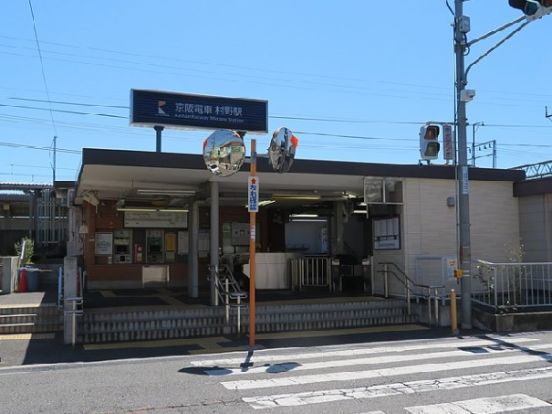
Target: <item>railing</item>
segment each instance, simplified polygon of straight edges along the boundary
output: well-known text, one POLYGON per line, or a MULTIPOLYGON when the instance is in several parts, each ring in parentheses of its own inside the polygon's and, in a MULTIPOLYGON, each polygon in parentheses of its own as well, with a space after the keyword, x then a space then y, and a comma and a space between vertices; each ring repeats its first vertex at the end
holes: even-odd
POLYGON ((217 266, 209 266, 209 273, 215 277, 215 284, 217 295, 219 299, 219 303, 223 303, 225 307, 225 322, 228 326, 230 322, 230 308, 233 307, 237 309, 237 332, 241 332, 241 308, 246 305, 242 304, 242 300, 248 297, 247 293, 242 291, 229 266, 225 264, 221 264, 217 266))
POLYGON ((493 307, 498 312, 512 312, 523 309, 547 306, 552 306, 552 263, 548 262, 526 263, 494 263, 481 260, 477 260, 477 271, 473 274, 481 283, 481 289, 473 294, 472 300, 477 303, 493 307))
POLYGON ((331 278, 331 260, 329 257, 311 256, 305 256, 289 260, 292 282, 292 286, 297 288, 300 290, 306 287, 327 287, 330 291, 332 287, 331 278))
POLYGON ((389 275, 393 276, 404 288, 404 296, 407 306, 408 315, 411 315, 411 302, 412 298, 418 300, 423 299, 427 301, 428 311, 428 318, 429 324, 439 325, 439 302, 442 298, 438 291, 444 289, 444 286, 440 285, 431 286, 417 283, 410 278, 399 266, 392 262, 381 262, 378 264, 384 268, 376 272, 382 273, 384 277, 384 296, 389 298, 389 275))

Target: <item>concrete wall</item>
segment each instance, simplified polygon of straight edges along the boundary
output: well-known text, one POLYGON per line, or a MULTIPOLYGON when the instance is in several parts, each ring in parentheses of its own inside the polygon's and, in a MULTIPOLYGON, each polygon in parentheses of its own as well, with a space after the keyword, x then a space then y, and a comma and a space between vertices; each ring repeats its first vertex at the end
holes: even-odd
POLYGON ((11 293, 15 292, 17 287, 17 273, 18 257, 0 257, 0 289, 4 294, 11 293))
POLYGON ((524 254, 524 261, 531 262, 548 262, 552 261, 552 194, 528 196, 519 198, 519 211, 520 233, 524 254))

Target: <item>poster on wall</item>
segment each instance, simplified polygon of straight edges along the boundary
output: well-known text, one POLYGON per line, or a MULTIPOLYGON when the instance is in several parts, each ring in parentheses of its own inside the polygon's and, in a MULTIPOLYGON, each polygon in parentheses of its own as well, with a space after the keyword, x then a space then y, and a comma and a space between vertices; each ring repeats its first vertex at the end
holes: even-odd
POLYGON ((390 218, 374 218, 373 221, 374 249, 381 250, 396 250, 400 249, 400 230, 399 217, 392 217, 390 218))
POLYGON ((102 255, 112 255, 113 249, 113 233, 109 232, 103 233, 95 233, 95 255, 101 256, 102 255))
POLYGON ((178 234, 178 247, 177 254, 180 255, 187 255, 189 252, 189 247, 188 232, 186 231, 179 231, 178 234))

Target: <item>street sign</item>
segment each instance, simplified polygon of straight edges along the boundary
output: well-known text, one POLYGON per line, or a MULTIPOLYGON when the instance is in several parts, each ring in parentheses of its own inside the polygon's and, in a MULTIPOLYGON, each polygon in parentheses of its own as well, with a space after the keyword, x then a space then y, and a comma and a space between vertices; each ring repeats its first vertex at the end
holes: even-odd
POLYGON ((445 160, 454 160, 454 151, 453 132, 451 124, 443 124, 443 135, 444 157, 445 160))
POLYGON ((259 182, 257 176, 248 176, 248 212, 258 212, 259 203, 259 182))
POLYGON ((264 100, 258 100, 177 93, 171 92, 131 89, 131 100, 130 124, 134 126, 148 127, 159 126, 188 129, 226 129, 262 133, 266 133, 268 129, 268 102, 264 100))

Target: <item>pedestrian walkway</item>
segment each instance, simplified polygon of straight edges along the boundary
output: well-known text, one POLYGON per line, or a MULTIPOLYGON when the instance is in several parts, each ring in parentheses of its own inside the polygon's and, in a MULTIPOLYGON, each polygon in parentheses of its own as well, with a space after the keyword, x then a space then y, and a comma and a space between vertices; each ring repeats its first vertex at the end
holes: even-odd
MULTIPOLYGON (((529 335, 505 337, 494 335, 476 337, 410 341, 370 345, 325 347, 313 352, 289 349, 278 352, 258 351, 224 357, 208 357, 190 361, 193 367, 202 371, 204 375, 217 380, 219 388, 237 393, 242 401, 254 409, 275 409, 316 406, 323 412, 348 412, 341 403, 356 401, 361 405, 374 408, 385 398, 419 396, 426 395, 431 404, 423 405, 415 404, 402 406, 400 411, 378 406, 378 410, 354 411, 365 414, 407 412, 415 414, 464 413, 486 414, 508 412, 552 412, 552 404, 541 396, 528 393, 496 393, 492 385, 538 381, 546 381, 552 385, 552 340, 529 335), (470 392, 488 390, 490 395, 447 401, 448 392, 470 392), (397 377, 411 380, 397 382, 397 377)), ((519 386, 524 390, 532 390, 528 385, 519 386)))

